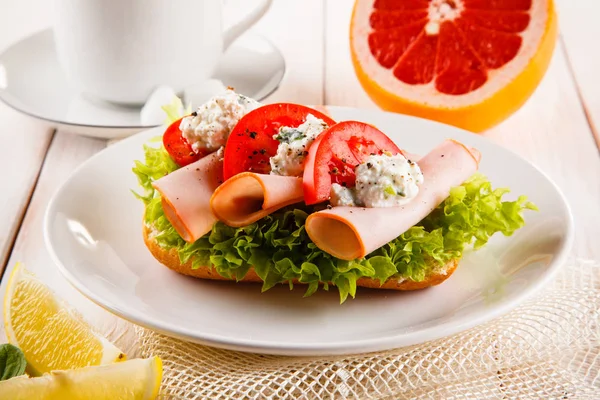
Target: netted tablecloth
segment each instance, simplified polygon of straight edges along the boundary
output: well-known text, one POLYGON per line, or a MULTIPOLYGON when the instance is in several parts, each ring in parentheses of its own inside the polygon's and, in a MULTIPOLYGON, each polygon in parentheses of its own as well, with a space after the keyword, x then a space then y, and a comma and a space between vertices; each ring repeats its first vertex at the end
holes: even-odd
POLYGON ((160 355, 164 364, 163 399, 407 399, 600 399, 600 263, 578 260, 569 262, 543 291, 508 314, 486 324, 446 338, 418 345, 376 353, 347 356, 312 357, 288 357, 254 354, 217 349, 170 338, 140 327, 136 327, 142 356, 160 355))

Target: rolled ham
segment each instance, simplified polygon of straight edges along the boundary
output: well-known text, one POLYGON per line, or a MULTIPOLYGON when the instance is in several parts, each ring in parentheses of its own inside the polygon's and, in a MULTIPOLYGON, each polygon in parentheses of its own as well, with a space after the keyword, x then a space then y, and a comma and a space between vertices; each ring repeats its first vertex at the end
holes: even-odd
POLYGON ((420 187, 418 195, 409 203, 400 207, 371 208, 355 207, 336 207, 311 214, 306 221, 306 230, 312 241, 322 250, 340 259, 349 260, 363 257, 394 239, 421 221, 448 197, 451 188, 460 185, 477 171, 480 158, 480 154, 476 149, 470 148, 454 140, 446 140, 419 161, 419 165, 424 176, 424 182, 420 187))
POLYGON ((154 182, 153 186, 161 194, 163 207, 165 215, 182 238, 187 242, 193 242, 209 232, 217 220, 210 208, 210 200, 214 191, 223 181, 223 163, 221 155, 215 152, 195 162, 177 170, 154 182))
POLYGON ((260 174, 250 172, 246 172, 231 177, 214 192, 211 199, 211 208, 213 213, 219 220, 232 227, 240 227, 248 225, 260 219, 285 206, 303 201, 302 179, 298 177, 260 174))

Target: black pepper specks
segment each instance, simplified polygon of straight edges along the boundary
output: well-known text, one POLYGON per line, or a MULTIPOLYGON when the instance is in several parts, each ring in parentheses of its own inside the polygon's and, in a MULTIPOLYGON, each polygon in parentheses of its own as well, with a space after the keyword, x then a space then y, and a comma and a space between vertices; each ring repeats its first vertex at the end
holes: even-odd
POLYGON ((249 134, 250 138, 255 139, 257 135, 257 133, 253 131, 254 132, 250 132, 249 134))
POLYGON ((196 117, 198 115, 196 111, 195 111, 191 113, 191 116, 196 117))

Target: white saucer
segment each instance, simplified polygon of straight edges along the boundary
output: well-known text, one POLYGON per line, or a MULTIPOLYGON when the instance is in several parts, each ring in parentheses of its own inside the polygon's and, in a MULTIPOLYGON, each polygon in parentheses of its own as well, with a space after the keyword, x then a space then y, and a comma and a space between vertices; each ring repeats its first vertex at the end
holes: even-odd
MULTIPOLYGON (((32 35, 16 43, 0 55, 0 100, 16 110, 37 118, 51 122, 61 129, 84 135, 105 138, 113 138, 122 137, 152 127, 142 125, 140 121, 140 109, 134 107, 128 108, 90 99, 70 87, 57 59, 52 31, 48 29, 32 35)), ((214 78, 221 80, 225 86, 231 86, 241 93, 258 100, 264 99, 277 88, 285 72, 285 64, 282 54, 266 39, 258 35, 246 34, 233 43, 223 56, 214 78)))

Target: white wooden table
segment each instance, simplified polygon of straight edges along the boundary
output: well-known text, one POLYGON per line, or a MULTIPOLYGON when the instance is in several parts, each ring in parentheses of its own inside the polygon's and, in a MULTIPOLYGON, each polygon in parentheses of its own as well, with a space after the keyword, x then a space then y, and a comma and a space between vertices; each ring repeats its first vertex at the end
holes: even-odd
MULTIPOLYGON (((600 36, 600 25, 597 21, 600 5, 597 0, 558 0, 561 35, 552 64, 540 87, 523 108, 508 120, 485 134, 489 139, 508 147, 534 163, 549 175, 565 193, 572 207, 576 223, 576 239, 573 251, 575 256, 600 260, 600 98, 600 55, 596 42, 600 36)), ((65 282, 52 263, 44 246, 42 231, 42 219, 47 204, 54 191, 77 166, 107 145, 106 141, 78 136, 54 130, 52 126, 19 114, 0 103, 0 271, 4 271, 0 293, 3 297, 8 276, 18 260, 22 262, 83 313, 87 319, 127 349, 131 339, 130 333, 124 333, 124 323, 83 297, 65 282)), ((265 102, 288 101, 309 104, 328 104, 375 108, 361 88, 353 72, 349 56, 348 31, 352 0, 306 0, 300 1, 276 0, 267 15, 254 29, 269 37, 283 52, 288 68, 279 90, 268 98, 265 102), (289 21, 310 21, 292 29, 288 28, 289 21)), ((13 0, 0 0, 0 51, 21 37, 51 25, 51 2, 40 0, 17 2, 13 0)))

